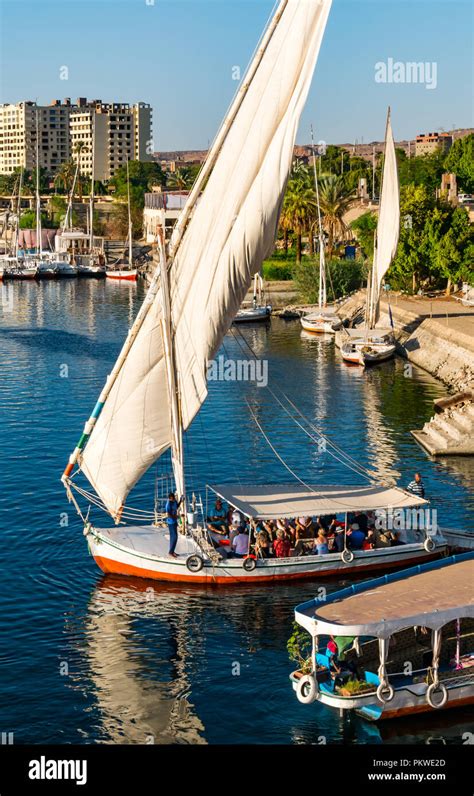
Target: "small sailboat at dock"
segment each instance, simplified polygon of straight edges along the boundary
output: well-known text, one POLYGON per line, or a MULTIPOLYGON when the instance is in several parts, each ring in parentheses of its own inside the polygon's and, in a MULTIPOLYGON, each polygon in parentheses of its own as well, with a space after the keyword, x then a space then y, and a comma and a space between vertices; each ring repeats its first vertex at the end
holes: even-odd
POLYGON ((109 279, 132 282, 136 282, 138 275, 138 269, 133 266, 133 227, 131 213, 130 184, 129 173, 129 164, 127 160, 127 195, 128 217, 128 233, 127 237, 128 247, 128 263, 125 264, 121 262, 115 265, 106 267, 106 277, 109 279))
POLYGON ((272 312, 272 306, 267 303, 264 299, 264 290, 263 279, 260 273, 256 273, 254 279, 254 286, 252 307, 242 307, 234 318, 234 323, 253 323, 270 320, 272 312))
POLYGON ((393 329, 384 329, 378 327, 383 279, 390 266, 398 245, 400 220, 399 182, 395 146, 391 124, 391 117, 389 108, 387 118, 383 175, 378 222, 375 239, 373 264, 368 282, 365 322, 363 327, 341 330, 336 341, 340 345, 342 358, 346 363, 366 366, 379 363, 393 357, 396 347, 393 337, 393 329))

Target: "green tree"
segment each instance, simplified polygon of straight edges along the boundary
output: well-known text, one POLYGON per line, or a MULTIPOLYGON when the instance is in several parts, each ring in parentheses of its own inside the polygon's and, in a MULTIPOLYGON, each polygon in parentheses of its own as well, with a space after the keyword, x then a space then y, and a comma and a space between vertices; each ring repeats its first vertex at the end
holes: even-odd
POLYGON ((62 163, 55 177, 55 189, 59 190, 68 195, 72 188, 76 166, 73 159, 69 159, 62 163))
POLYGON ((172 190, 190 190, 194 182, 194 178, 190 168, 182 167, 173 172, 169 173, 166 180, 166 187, 172 190))
POLYGON ((296 262, 300 264, 302 253, 302 239, 303 233, 311 229, 316 217, 317 209, 315 191, 311 188, 307 187, 307 183, 301 179, 297 178, 289 181, 283 204, 283 228, 292 229, 296 236, 296 262))
POLYGON ((354 232, 359 243, 364 257, 372 260, 374 252, 374 236, 377 225, 377 215, 372 212, 366 212, 350 223, 350 227, 354 232))
POLYGON ((348 228, 344 221, 344 216, 349 208, 354 199, 354 195, 345 185, 343 178, 334 175, 330 175, 321 179, 319 189, 320 206, 323 217, 323 226, 327 236, 327 249, 329 257, 333 254, 337 243, 344 239, 348 228))
POLYGON ((444 165, 446 171, 456 173, 458 184, 458 189, 467 193, 474 193, 474 132, 466 136, 456 140, 450 150, 445 160, 444 165))
MULTIPOLYGON (((155 162, 130 161, 129 166, 130 188, 132 206, 143 208, 144 204, 144 194, 151 189, 152 185, 160 185, 164 188, 166 181, 166 177, 160 165, 155 162)), ((127 168, 124 166, 118 170, 113 178, 109 182, 109 189, 112 188, 114 195, 117 199, 122 198, 127 199, 127 168)))

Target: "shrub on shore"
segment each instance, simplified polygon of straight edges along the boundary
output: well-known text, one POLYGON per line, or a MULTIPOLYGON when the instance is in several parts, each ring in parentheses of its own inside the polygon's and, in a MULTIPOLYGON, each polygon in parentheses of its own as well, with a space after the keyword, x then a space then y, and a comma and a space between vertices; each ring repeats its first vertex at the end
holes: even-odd
MULTIPOLYGON (((327 281, 327 293, 328 301, 340 298, 363 286, 367 278, 367 265, 361 260, 346 260, 333 258, 327 261, 326 265, 327 281)), ((318 303, 319 293, 319 259, 308 259, 295 268, 294 278, 300 299, 306 303, 313 304, 318 303)))

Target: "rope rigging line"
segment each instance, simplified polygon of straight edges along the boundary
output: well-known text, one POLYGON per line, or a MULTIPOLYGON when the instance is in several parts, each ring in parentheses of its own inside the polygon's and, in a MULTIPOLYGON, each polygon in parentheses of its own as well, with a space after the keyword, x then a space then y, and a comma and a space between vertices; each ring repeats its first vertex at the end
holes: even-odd
MULTIPOLYGON (((280 391, 283 397, 293 409, 311 429, 317 436, 320 440, 324 440, 327 452, 336 460, 341 464, 372 483, 375 481, 375 473, 354 460, 351 456, 341 449, 317 428, 299 409, 283 391, 280 391)), ((301 423, 295 418, 290 413, 273 389, 266 385, 266 388, 270 394, 292 421, 302 429, 313 441, 317 441, 301 423)), ((238 337, 240 337, 248 348, 254 358, 259 359, 249 343, 239 330, 232 329, 233 337, 240 346, 238 337)))

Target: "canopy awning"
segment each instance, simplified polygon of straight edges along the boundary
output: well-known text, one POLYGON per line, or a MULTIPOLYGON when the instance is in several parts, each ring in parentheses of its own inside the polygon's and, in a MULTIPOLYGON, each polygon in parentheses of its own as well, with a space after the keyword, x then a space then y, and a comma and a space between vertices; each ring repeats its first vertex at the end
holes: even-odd
POLYGON ((295 617, 312 635, 327 634, 386 637, 405 628, 418 625, 436 629, 455 619, 474 617, 474 553, 468 553, 448 560, 425 565, 347 588, 329 595, 324 603, 317 599, 296 606, 295 617))
POLYGON ((209 486, 215 493, 246 516, 264 519, 289 518, 301 516, 315 516, 365 510, 414 508, 429 502, 398 488, 369 485, 361 486, 333 486, 285 484, 258 486, 229 484, 220 486, 209 486))

